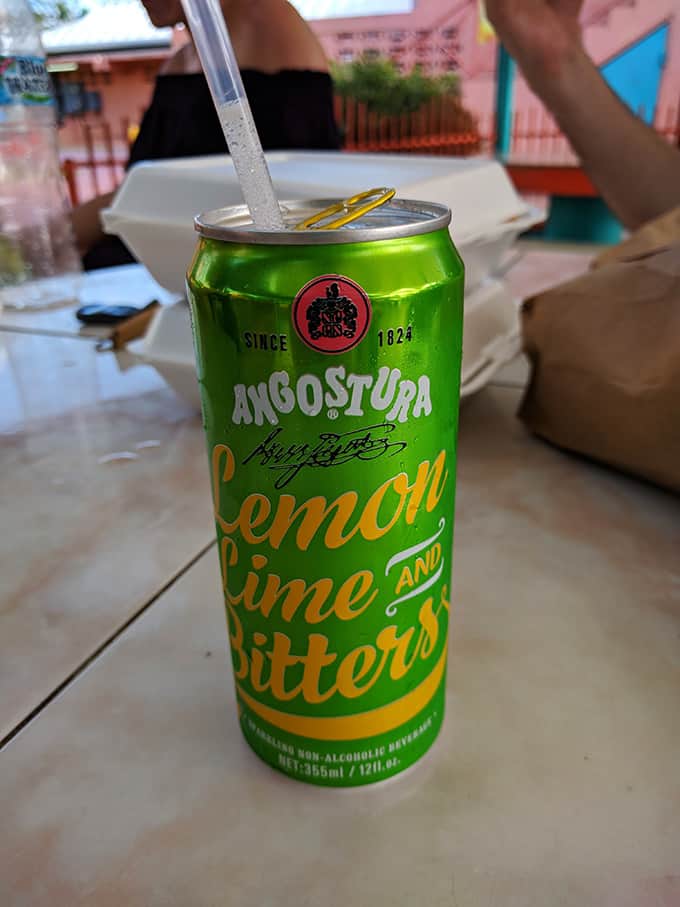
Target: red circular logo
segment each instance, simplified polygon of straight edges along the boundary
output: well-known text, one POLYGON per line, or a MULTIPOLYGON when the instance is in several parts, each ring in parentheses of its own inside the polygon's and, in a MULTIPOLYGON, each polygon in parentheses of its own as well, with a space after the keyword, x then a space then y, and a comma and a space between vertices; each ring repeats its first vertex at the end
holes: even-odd
POLYGON ((372 312, 369 297, 358 284, 346 277, 338 275, 326 275, 311 280, 298 293, 292 306, 292 319, 297 334, 307 346, 320 352, 334 354, 346 352, 356 346, 366 334, 370 323, 372 312))

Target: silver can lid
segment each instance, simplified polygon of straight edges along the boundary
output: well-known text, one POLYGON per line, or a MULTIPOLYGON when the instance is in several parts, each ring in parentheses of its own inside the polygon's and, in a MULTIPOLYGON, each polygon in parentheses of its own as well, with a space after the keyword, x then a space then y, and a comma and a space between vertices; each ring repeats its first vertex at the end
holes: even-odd
POLYGON ((451 220, 451 211, 445 205, 405 199, 395 199, 369 212, 354 222, 340 228, 295 230, 293 226, 314 214, 342 200, 338 198, 288 201, 279 203, 287 229, 280 231, 255 230, 247 205, 239 205, 205 212, 196 217, 194 222, 196 231, 204 237, 233 243, 283 245, 329 245, 341 243, 353 243, 402 238, 428 233, 447 227, 451 220))

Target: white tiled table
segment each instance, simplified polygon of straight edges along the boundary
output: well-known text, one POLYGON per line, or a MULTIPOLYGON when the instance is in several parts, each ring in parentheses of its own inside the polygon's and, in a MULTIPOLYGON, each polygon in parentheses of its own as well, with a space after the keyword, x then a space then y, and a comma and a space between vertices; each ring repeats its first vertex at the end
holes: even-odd
POLYGON ((29 714, 212 541, 213 533, 205 452, 200 417, 179 401, 149 366, 120 372, 114 355, 96 353, 94 344, 72 339, 0 331, 0 717, 0 741, 29 714))
POLYGON ((666 492, 568 456, 530 438, 514 416, 522 392, 517 386, 491 386, 464 405, 461 415, 448 715, 439 741, 420 766, 405 777, 372 789, 327 791, 292 782, 261 764, 239 739, 208 503, 208 485, 200 423, 145 370, 115 376, 110 353, 89 360, 90 343, 0 334, 29 408, 2 423, 2 499, 10 502, 15 537, 3 535, 2 570, 16 594, 0 597, 0 683, 5 727, 25 723, 0 754, 0 904, 117 907, 212 907, 218 905, 451 905, 455 907, 676 907, 680 902, 680 501, 666 492), (30 388, 31 365, 41 361, 50 387, 30 388), (106 460, 115 451, 136 457, 106 460))
POLYGON ((212 907, 216 905, 401 905, 630 907, 678 905, 680 698, 680 510, 673 496, 570 458, 530 439, 513 417, 519 391, 492 387, 465 405, 462 414, 448 708, 442 737, 420 766, 405 777, 371 789, 329 792, 289 780, 257 761, 240 738, 227 655, 215 549, 208 551, 13 741, 0 758, 0 800, 3 804, 3 847, 0 853, 0 902, 22 907, 54 904, 141 907, 212 907))

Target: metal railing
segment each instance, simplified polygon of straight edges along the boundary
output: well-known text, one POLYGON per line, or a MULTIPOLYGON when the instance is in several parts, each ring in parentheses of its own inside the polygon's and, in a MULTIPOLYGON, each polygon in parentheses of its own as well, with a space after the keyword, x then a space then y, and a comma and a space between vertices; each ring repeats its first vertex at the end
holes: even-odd
MULTIPOLYGON (((344 131, 344 150, 349 151, 435 154, 464 156, 479 153, 490 153, 494 145, 494 125, 492 117, 474 118, 453 100, 445 96, 431 100, 417 112, 394 117, 382 116, 369 112, 364 105, 348 98, 336 98, 336 116, 344 131)), ((83 125, 83 146, 77 156, 70 155, 62 162, 72 204, 76 205, 93 197, 116 188, 123 179, 128 145, 128 124, 123 122, 116 142, 110 124, 99 121, 83 125)), ((509 164, 541 167, 547 173, 551 167, 576 168, 579 163, 567 139, 544 108, 531 108, 514 114, 511 147, 508 159, 509 164)), ((680 146, 680 106, 657 110, 655 129, 670 142, 680 146)))

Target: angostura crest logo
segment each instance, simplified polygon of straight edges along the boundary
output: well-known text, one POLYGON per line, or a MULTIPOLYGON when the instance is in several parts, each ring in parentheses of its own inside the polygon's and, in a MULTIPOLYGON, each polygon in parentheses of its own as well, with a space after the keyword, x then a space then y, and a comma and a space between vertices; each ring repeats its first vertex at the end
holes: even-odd
POLYGON ((348 297, 340 294, 338 283, 334 282, 325 288, 325 297, 319 296, 312 301, 307 310, 306 315, 310 335, 312 339, 344 337, 350 339, 355 337, 357 325, 357 308, 348 297))
POLYGON ((309 282, 299 291, 293 304, 292 317, 296 331, 305 344, 318 351, 326 353, 342 353, 356 346, 366 334, 371 320, 371 306, 367 295, 358 284, 346 277, 338 275, 325 275, 309 282))

